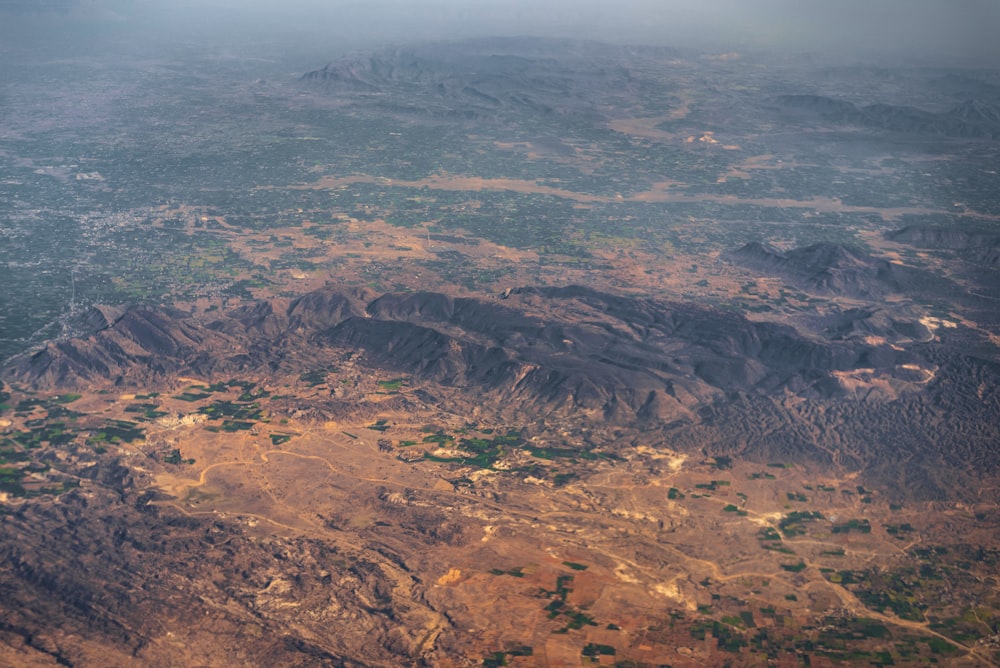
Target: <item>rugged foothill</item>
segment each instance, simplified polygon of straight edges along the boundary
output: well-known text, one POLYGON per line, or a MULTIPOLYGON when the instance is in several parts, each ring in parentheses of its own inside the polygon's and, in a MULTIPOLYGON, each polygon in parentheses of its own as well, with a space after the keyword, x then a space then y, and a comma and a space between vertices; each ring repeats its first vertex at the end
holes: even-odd
MULTIPOLYGON (((826 324, 825 337, 706 306, 610 295, 579 286, 513 289, 491 299, 452 297, 437 293, 374 294, 328 287, 293 300, 267 300, 220 315, 194 316, 162 308, 138 307, 114 315, 116 319, 89 318, 101 328, 87 336, 50 343, 40 350, 11 360, 2 372, 12 382, 52 388, 150 387, 184 375, 206 378, 235 373, 260 377, 297 375, 351 353, 364 366, 414 378, 441 405, 457 412, 472 407, 500 418, 531 415, 538 419, 586 420, 631 427, 716 453, 765 460, 789 455, 826 464, 839 461, 900 488, 906 495, 939 498, 961 494, 963 477, 995 474, 996 423, 986 415, 997 409, 1000 371, 995 363, 962 352, 973 334, 961 328, 933 337, 925 327, 863 310, 847 311, 826 324), (909 465, 914 451, 945 465, 941 468, 909 465), (919 339, 899 346, 905 332, 919 339)), ((749 247, 738 252, 778 266, 802 266, 799 257, 749 247)), ((854 269, 820 279, 857 287, 881 279, 854 269)), ((833 255, 857 264, 846 250, 833 255)))

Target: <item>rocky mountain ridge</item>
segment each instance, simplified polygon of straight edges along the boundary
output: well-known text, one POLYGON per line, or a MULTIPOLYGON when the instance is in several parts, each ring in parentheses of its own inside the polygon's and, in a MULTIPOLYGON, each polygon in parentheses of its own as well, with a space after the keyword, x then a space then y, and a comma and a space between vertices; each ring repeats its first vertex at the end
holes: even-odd
POLYGON ((988 266, 1000 267, 1000 235, 952 228, 925 226, 908 226, 885 234, 886 239, 900 243, 904 243, 921 248, 969 251, 964 254, 965 259, 988 266))
POLYGON ((785 251, 760 242, 751 242, 727 254, 728 259, 747 268, 782 277, 794 285, 822 294, 867 298, 877 298, 892 293, 946 294, 950 287, 948 280, 921 270, 884 259, 874 257, 859 248, 833 243, 821 243, 785 251))
POLYGON ((812 397, 839 396, 835 375, 863 367, 904 389, 909 382, 902 366, 920 361, 910 352, 853 341, 830 342, 804 336, 788 326, 750 321, 739 315, 690 304, 620 297, 577 286, 558 288, 521 288, 493 300, 453 297, 437 293, 371 294, 325 288, 292 301, 267 301, 209 318, 152 307, 134 307, 88 337, 50 343, 39 351, 9 361, 2 373, 13 381, 43 387, 143 386, 177 375, 211 376, 224 373, 301 373, 328 363, 335 350, 361 352, 364 364, 446 387, 475 391, 503 406, 549 413, 584 413, 615 421, 691 419, 694 410, 727 393, 790 393, 812 397))
POLYGON ((641 84, 621 60, 652 50, 613 46, 577 40, 539 40, 521 38, 481 40, 401 48, 395 47, 348 55, 301 76, 305 85, 328 93, 364 97, 368 103, 411 114, 472 119, 491 116, 508 111, 532 114, 595 113, 596 106, 607 104, 622 96, 632 98, 641 84))

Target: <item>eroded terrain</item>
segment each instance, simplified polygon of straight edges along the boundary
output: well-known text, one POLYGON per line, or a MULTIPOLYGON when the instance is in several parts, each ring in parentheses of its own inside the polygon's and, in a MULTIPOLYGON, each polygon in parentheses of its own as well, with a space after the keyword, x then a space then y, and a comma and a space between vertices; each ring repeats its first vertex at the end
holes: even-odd
POLYGON ((486 40, 347 56, 295 80, 264 80, 246 63, 221 73, 214 61, 194 59, 183 80, 165 66, 145 74, 69 64, 43 106, 35 101, 42 64, 27 63, 7 85, 0 153, 5 202, 0 412, 1 662, 16 665, 843 665, 996 665, 1000 660, 1000 582, 997 578, 1000 384, 996 74, 901 68, 886 89, 886 71, 774 61, 538 40, 486 40), (97 91, 120 103, 78 104, 97 91))
MULTIPOLYGON (((235 646, 219 642, 239 626, 250 656, 285 633, 336 656, 365 656, 365 664, 421 657, 438 665, 458 665, 504 652, 541 665, 572 663, 594 651, 606 658, 678 665, 793 659, 807 652, 817 661, 893 655, 899 661, 989 661, 988 638, 996 603, 996 551, 974 546, 990 541, 996 517, 989 504, 949 507, 920 501, 897 504, 879 490, 859 485, 856 474, 786 462, 752 463, 680 453, 634 434, 623 448, 622 433, 532 434, 521 425, 480 422, 424 406, 406 379, 356 378, 350 367, 271 387, 240 380, 211 386, 189 380, 161 395, 106 394, 23 401, 13 440, 55 411, 70 443, 20 483, 37 501, 4 519, 5 530, 24 540, 7 548, 8 568, 35 574, 10 592, 28 618, 56 584, 96 585, 113 625, 84 641, 35 634, 20 641, 44 651, 48 642, 73 663, 98 661, 108 642, 143 661, 231 661, 240 656, 235 646), (133 595, 139 573, 96 571, 90 577, 65 566, 95 558, 84 551, 106 531, 115 548, 111 563, 145 559, 168 570, 133 595), (149 609, 142 599, 158 595, 182 610, 192 604, 207 621, 192 627, 181 615, 149 609), (351 413, 317 414, 333 387, 348 379, 351 413), (54 506, 42 502, 58 484, 69 489, 54 506), (58 525, 91 510, 97 514, 81 525, 58 525), (174 525, 191 535, 182 551, 174 525), (372 636, 386 644, 376 655, 372 636)), ((68 615, 80 625, 94 600, 77 594, 68 615)))

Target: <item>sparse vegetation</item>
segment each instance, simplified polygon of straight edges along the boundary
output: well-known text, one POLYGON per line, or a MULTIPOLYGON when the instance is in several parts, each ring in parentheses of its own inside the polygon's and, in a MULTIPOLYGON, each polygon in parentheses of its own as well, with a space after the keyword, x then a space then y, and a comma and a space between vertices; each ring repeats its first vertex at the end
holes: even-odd
POLYGON ((2 351, 13 384, 0 384, 0 512, 14 653, 65 663, 95 655, 169 663, 172 649, 208 664, 265 657, 274 664, 362 660, 381 665, 442 661, 490 666, 567 662, 633 668, 647 661, 715 665, 924 665, 997 660, 996 505, 981 481, 995 479, 997 375, 993 359, 997 128, 983 73, 936 67, 827 68, 816 94, 816 62, 745 53, 740 58, 521 40, 396 49, 332 62, 318 82, 289 78, 279 49, 257 45, 253 59, 195 43, 150 60, 61 57, 61 49, 7 49, 0 182, 4 183, 2 351), (873 612, 911 624, 859 618, 841 588, 873 612), (759 266, 739 254, 759 238, 759 266), (144 625, 121 631, 122 610, 144 625), (18 361, 9 356, 58 337, 18 361))
POLYGON ((824 519, 822 514, 817 511, 793 511, 782 518, 778 526, 779 530, 787 537, 792 537, 807 534, 807 526, 815 521, 824 519))

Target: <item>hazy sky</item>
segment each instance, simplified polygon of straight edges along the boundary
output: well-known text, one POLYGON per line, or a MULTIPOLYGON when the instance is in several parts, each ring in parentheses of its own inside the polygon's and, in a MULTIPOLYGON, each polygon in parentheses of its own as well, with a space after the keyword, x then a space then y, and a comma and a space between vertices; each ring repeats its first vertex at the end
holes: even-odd
POLYGON ((948 56, 980 59, 986 66, 1000 64, 1000 0, 366 0, 30 0, 0 0, 0 20, 9 28, 19 23, 59 22, 62 36, 78 25, 92 30, 97 23, 123 34, 152 30, 158 25, 161 35, 215 35, 221 42, 236 43, 242 38, 294 36, 320 45, 324 40, 395 41, 488 35, 561 35, 630 43, 651 43, 715 49, 752 47, 833 50, 844 52, 908 52, 930 58, 948 56), (49 9, 41 19, 39 8, 49 9))

